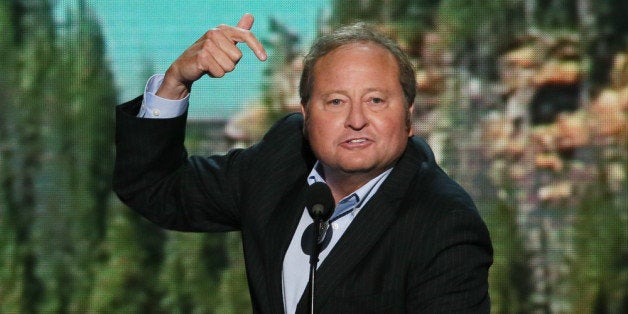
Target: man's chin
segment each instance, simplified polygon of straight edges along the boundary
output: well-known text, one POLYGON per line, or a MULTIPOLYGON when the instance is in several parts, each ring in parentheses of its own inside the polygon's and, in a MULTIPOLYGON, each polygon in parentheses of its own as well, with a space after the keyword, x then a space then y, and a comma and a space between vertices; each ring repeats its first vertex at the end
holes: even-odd
POLYGON ((349 166, 341 167, 340 169, 343 173, 355 175, 358 174, 368 174, 374 171, 375 167, 374 166, 356 165, 353 165, 349 166))

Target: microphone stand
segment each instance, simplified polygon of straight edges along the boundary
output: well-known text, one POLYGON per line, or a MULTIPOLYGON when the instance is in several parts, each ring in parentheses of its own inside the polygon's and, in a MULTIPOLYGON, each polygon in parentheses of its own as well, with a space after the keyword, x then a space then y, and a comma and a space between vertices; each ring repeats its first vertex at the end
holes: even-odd
POLYGON ((314 295, 315 289, 315 281, 317 264, 319 259, 320 248, 319 243, 321 228, 324 222, 319 218, 314 220, 315 228, 313 228, 314 235, 312 244, 312 248, 310 258, 310 270, 309 274, 310 288, 310 313, 314 314, 314 309, 315 299, 314 295))
POLYGON ((314 225, 312 247, 310 257, 310 275, 309 281, 310 297, 309 301, 310 305, 310 313, 314 313, 315 305, 315 284, 316 270, 319 258, 320 249, 319 242, 320 235, 323 223, 329 219, 333 212, 335 207, 335 201, 329 187, 324 182, 315 182, 309 186, 306 196, 306 207, 313 220, 314 225))

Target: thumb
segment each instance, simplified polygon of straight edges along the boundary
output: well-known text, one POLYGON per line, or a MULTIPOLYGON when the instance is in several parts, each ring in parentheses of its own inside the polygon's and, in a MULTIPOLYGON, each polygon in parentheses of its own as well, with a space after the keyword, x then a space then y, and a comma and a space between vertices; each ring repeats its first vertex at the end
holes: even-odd
POLYGON ((250 30, 252 27, 254 20, 253 14, 247 13, 243 15, 240 20, 235 27, 247 30, 250 30))

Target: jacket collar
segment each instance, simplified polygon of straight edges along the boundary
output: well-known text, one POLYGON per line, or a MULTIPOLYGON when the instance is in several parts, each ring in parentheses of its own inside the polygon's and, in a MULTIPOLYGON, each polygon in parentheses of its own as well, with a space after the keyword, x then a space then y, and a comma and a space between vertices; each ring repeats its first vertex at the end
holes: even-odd
MULTIPOLYGON (((425 169, 434 159, 430 149, 423 140, 413 137, 408 140, 407 148, 389 176, 371 199, 356 217, 342 237, 319 267, 317 273, 315 292, 317 303, 323 305, 329 298, 342 279, 349 275, 356 265, 364 258, 399 215, 402 202, 410 186, 420 175, 421 170, 425 169)), ((299 303, 297 312, 303 312, 307 307, 308 299, 305 292, 299 303)), ((295 225, 299 219, 294 219, 295 225)), ((280 272, 277 278, 281 279, 280 272)), ((289 234, 290 239, 293 234, 289 234)))

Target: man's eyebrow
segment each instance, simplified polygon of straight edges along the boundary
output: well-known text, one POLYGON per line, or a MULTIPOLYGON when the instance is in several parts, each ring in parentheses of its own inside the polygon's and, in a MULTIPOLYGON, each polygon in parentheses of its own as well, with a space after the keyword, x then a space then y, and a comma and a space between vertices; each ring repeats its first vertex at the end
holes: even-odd
MULTIPOLYGON (((389 94, 389 90, 385 88, 371 87, 372 88, 367 88, 363 90, 363 93, 377 92, 381 92, 387 94, 389 94)), ((339 89, 335 89, 337 90, 332 90, 327 92, 321 93, 321 96, 324 97, 328 96, 332 94, 340 94, 345 95, 349 93, 345 90, 339 89)))
POLYGON ((326 97, 332 94, 339 94, 346 95, 347 93, 347 91, 346 90, 336 89, 337 90, 333 90, 326 92, 322 93, 321 95, 322 97, 326 97))
POLYGON ((383 88, 371 87, 366 89, 365 92, 376 92, 389 93, 389 90, 387 88, 383 88))

